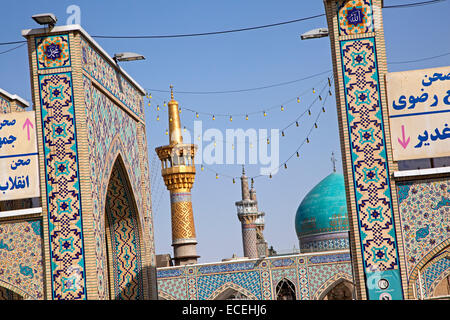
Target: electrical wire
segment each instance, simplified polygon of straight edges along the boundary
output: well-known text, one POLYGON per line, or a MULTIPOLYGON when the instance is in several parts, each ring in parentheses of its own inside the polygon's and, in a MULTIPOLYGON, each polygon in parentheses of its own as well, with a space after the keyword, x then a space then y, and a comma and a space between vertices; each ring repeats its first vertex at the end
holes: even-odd
POLYGON ((10 49, 0 52, 0 54, 4 54, 19 48, 25 45, 27 43, 24 43, 20 44, 20 45, 10 49))
MULTIPOLYGON (((317 18, 325 16, 325 14, 320 14, 311 16, 287 21, 251 27, 219 31, 207 32, 185 34, 163 35, 120 36, 109 35, 96 35, 92 36, 93 38, 114 39, 150 39, 173 38, 204 36, 222 34, 241 32, 267 28, 273 27, 300 22, 317 18)), ((388 9, 404 8, 420 6, 429 5, 446 1, 448 0, 431 0, 429 1, 425 1, 413 3, 398 5, 394 5, 386 6, 382 7, 388 9)), ((0 43, 0 45, 4 45, 22 43, 27 41, 22 39, 22 41, 4 42, 0 43)))

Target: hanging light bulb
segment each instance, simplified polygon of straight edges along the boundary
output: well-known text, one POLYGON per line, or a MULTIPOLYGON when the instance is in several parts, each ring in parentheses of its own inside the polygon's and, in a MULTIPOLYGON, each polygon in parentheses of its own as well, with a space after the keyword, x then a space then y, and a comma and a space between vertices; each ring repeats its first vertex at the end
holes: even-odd
POLYGON ((317 124, 317 123, 314 124, 315 126, 316 129, 318 127, 317 124))
POLYGON ((159 121, 159 116, 158 114, 156 120, 159 121))
POLYGON ((299 124, 297 120, 296 122, 296 126, 299 127, 299 124))
POLYGON ((166 101, 164 101, 164 105, 163 103, 164 107, 168 106, 166 104, 166 101))
POLYGON ((331 87, 331 81, 329 77, 328 80, 329 87, 331 87))
POLYGON ((299 156, 299 152, 297 150, 296 154, 298 158, 299 156))
POLYGON ((315 93, 315 89, 313 87, 313 95, 315 93))
POLYGON ((332 93, 330 89, 329 91, 329 95, 332 96, 332 93))
POLYGON ((159 105, 157 105, 157 111, 161 110, 160 109, 159 105))
POLYGON ((287 169, 287 163, 285 163, 284 166, 285 169, 287 169))
POLYGON ((271 172, 269 175, 269 178, 272 178, 271 172))
POLYGON ((199 135, 197 139, 198 139, 199 142, 200 140, 200 136, 199 135))
POLYGON ((216 175, 216 179, 220 178, 219 177, 217 172, 216 175))
POLYGON ((251 142, 249 146, 250 146, 251 149, 253 146, 253 144, 251 142))
POLYGON ((148 104, 149 108, 151 105, 151 103, 149 101, 148 104))
POLYGON ((297 103, 300 103, 300 99, 301 98, 297 97, 297 103))
POLYGON ((322 106, 322 111, 325 112, 325 108, 323 107, 322 106))
POLYGON ((270 144, 270 141, 268 137, 267 140, 267 144, 270 144))
POLYGON ((230 122, 232 122, 232 116, 230 116, 230 122))
POLYGON ((212 120, 215 120, 215 116, 213 114, 212 120))
POLYGON ((245 119, 248 120, 248 116, 247 114, 245 119))
POLYGON ((309 143, 309 139, 308 136, 306 141, 308 142, 306 143, 309 143))
POLYGON ((311 111, 309 110, 308 109, 308 114, 311 115, 311 111))
POLYGON ((281 111, 284 111, 284 108, 282 104, 281 107, 281 111))
POLYGON ((214 141, 214 147, 216 147, 216 141, 214 141))
POLYGON ((148 97, 150 99, 152 99, 152 94, 150 93, 148 97))
POLYGON ((322 98, 319 94, 319 100, 322 101, 322 98))
POLYGON ((168 130, 166 128, 165 134, 168 135, 168 130))
POLYGON ((199 114, 197 112, 196 114, 196 118, 199 118, 199 114))
POLYGON ((267 116, 267 113, 264 111, 263 115, 266 116, 267 116))
POLYGON ((254 182, 254 180, 255 179, 251 178, 251 184, 255 183, 254 182))
POLYGON ((179 113, 181 114, 181 106, 179 109, 179 113))
POLYGON ((234 150, 234 144, 232 144, 232 150, 234 150))
POLYGON ((233 184, 235 184, 235 178, 233 178, 233 184))
POLYGON ((204 167, 205 166, 201 165, 201 171, 204 171, 204 167))
POLYGON ((283 138, 285 135, 283 130, 282 133, 283 138))
POLYGON ((186 128, 185 125, 183 129, 184 131, 185 132, 186 132, 186 128))

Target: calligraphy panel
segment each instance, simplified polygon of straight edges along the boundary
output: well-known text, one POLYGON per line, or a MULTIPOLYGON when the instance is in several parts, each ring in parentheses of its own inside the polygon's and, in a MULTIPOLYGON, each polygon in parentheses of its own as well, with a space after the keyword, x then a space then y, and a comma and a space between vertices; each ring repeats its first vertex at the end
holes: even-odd
POLYGON ((389 117, 394 161, 404 160, 450 156, 450 129, 448 120, 450 115, 450 67, 435 68, 391 73, 386 74, 387 95, 389 110, 389 117))

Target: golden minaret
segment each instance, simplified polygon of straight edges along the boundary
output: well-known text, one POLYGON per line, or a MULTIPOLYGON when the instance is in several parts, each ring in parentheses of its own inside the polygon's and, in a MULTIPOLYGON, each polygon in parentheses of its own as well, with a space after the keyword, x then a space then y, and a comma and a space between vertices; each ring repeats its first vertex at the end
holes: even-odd
POLYGON ((180 265, 193 264, 197 263, 198 256, 196 252, 196 246, 197 242, 196 238, 191 197, 191 191, 195 177, 195 170, 194 159, 197 148, 196 144, 183 144, 178 102, 174 100, 173 91, 173 87, 171 84, 171 99, 168 103, 169 123, 169 145, 159 147, 155 149, 158 156, 162 164, 162 175, 167 188, 170 192, 172 232, 172 245, 174 248, 174 257, 175 265, 180 265))

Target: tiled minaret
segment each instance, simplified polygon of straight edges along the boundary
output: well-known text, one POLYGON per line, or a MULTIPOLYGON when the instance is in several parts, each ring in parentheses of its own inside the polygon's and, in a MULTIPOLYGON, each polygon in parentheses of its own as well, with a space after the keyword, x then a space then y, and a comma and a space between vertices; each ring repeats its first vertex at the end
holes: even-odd
POLYGON ((196 152, 197 146, 193 144, 183 144, 183 137, 182 139, 178 102, 174 100, 173 93, 173 88, 171 85, 171 99, 168 103, 169 121, 169 145, 159 147, 155 149, 162 163, 162 175, 167 188, 170 192, 172 231, 172 245, 174 248, 174 257, 175 265, 180 265, 193 264, 197 263, 198 256, 196 252, 196 246, 197 242, 196 238, 191 197, 191 191, 195 177, 195 172, 194 157, 196 152))
POLYGON ((256 222, 258 218, 257 201, 255 200, 251 200, 248 182, 248 179, 243 168, 241 179, 242 200, 235 203, 237 208, 237 214, 242 226, 242 230, 243 248, 244 256, 250 258, 258 258, 257 241, 257 231, 256 222))

